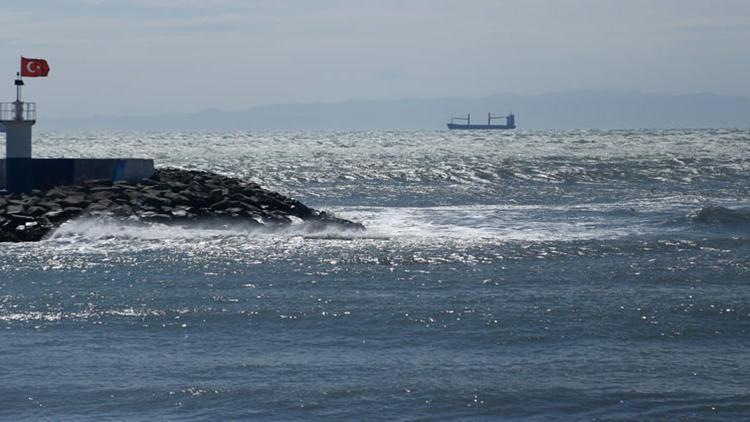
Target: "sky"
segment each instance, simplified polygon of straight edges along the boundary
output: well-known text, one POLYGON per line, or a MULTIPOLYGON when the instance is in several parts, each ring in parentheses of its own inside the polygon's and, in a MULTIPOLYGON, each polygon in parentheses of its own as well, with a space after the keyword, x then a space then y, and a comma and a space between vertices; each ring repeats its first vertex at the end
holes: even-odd
POLYGON ((266 0, 3 0, 0 12, 0 68, 8 81, 0 86, 2 101, 14 100, 13 80, 21 55, 48 59, 51 69, 49 77, 26 80, 25 98, 37 102, 40 115, 63 117, 99 115, 139 115, 190 112, 211 108, 239 110, 258 105, 303 102, 334 102, 352 99, 478 97, 499 93, 536 94, 574 90, 630 90, 675 94, 706 92, 750 97, 750 0, 730 0, 266 0))

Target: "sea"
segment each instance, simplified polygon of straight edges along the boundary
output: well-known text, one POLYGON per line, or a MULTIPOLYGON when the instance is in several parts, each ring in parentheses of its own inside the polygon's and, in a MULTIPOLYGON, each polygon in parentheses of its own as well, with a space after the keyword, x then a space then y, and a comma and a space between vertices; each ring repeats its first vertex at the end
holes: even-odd
POLYGON ((186 421, 221 420, 390 420, 750 420, 750 129, 674 130, 254 132, 209 133, 165 132, 36 133, 36 157, 152 157, 158 166, 205 170, 246 179, 367 227, 366 232, 326 231, 312 234, 302 223, 274 231, 254 231, 246 226, 168 226, 123 220, 84 218, 66 223, 44 242, 0 245, 0 420, 163 420, 186 421))

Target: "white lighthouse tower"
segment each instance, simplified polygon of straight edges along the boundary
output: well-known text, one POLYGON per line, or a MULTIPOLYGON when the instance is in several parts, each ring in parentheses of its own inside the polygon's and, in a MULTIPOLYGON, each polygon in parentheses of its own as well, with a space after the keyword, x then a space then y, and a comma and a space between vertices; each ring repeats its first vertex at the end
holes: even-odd
POLYGON ((33 175, 32 170, 32 127, 36 121, 36 104, 21 101, 21 89, 24 83, 19 74, 15 81, 17 96, 16 101, 0 103, 0 122, 6 131, 6 140, 5 183, 7 191, 17 193, 30 192, 32 188, 33 175))

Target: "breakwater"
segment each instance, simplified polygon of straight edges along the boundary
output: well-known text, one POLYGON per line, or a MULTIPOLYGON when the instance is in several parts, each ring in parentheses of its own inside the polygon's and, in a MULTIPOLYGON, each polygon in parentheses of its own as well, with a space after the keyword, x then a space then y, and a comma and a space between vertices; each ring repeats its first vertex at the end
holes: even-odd
POLYGON ((27 194, 0 194, 0 242, 40 241, 61 224, 73 218, 81 216, 110 216, 168 223, 238 221, 260 227, 292 225, 296 219, 306 222, 308 231, 316 231, 331 227, 363 231, 364 226, 306 206, 298 201, 275 192, 264 189, 255 183, 204 171, 194 171, 170 168, 156 169, 153 176, 137 183, 129 182, 113 182, 109 180, 95 180, 38 191, 27 194))

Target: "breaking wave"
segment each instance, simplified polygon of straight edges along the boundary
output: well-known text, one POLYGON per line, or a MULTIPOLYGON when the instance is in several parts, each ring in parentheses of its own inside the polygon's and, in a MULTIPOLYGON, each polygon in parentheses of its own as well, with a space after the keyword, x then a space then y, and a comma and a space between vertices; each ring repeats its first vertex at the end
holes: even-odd
POLYGON ((287 226, 259 225, 253 223, 227 220, 214 222, 210 221, 167 224, 141 221, 137 219, 106 217, 83 217, 66 222, 53 232, 47 240, 64 243, 87 241, 130 240, 155 241, 167 240, 184 241, 241 237, 267 238, 300 236, 313 237, 348 237, 357 236, 362 232, 335 226, 329 226, 323 229, 314 223, 308 223, 298 218, 292 217, 292 224, 287 226))
POLYGON ((368 230, 355 231, 334 227, 317 230, 301 220, 284 227, 262 226, 230 221, 218 223, 208 222, 197 222, 186 224, 171 224, 105 217, 89 217, 72 220, 62 225, 47 239, 57 244, 82 245, 94 243, 118 245, 125 239, 157 245, 161 243, 184 244, 199 242, 211 242, 258 243, 299 237, 312 240, 392 240, 400 243, 425 242, 439 244, 443 242, 490 243, 513 241, 574 241, 590 239, 612 239, 665 230, 659 224, 662 210, 645 203, 617 203, 613 204, 590 204, 574 206, 524 205, 505 204, 491 205, 412 207, 376 207, 368 206, 334 207, 333 212, 340 217, 363 223, 368 230))

